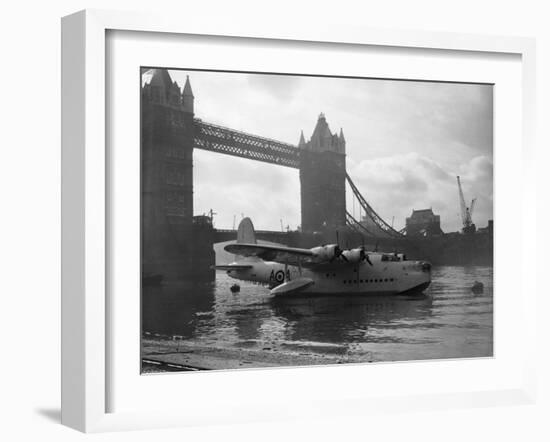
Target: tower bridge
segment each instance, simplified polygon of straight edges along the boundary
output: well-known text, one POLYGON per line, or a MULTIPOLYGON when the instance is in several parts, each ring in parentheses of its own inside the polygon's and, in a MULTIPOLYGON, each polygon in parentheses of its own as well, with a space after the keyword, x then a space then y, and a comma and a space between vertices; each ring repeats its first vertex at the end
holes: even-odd
POLYGON ((309 140, 301 133, 298 146, 216 125, 194 117, 195 98, 188 77, 182 90, 165 69, 150 69, 142 73, 141 108, 142 207, 141 231, 143 272, 163 273, 168 279, 213 278, 211 266, 214 262, 212 243, 235 238, 234 231, 214 229, 206 217, 194 217, 193 192, 193 150, 200 149, 296 169, 300 173, 301 232, 258 232, 258 237, 295 246, 309 246, 308 242, 332 239, 336 230, 344 234, 360 235, 362 239, 384 243, 401 241, 405 238, 381 218, 367 202, 346 172, 346 141, 342 130, 337 134, 331 132, 323 114, 319 116, 316 126, 309 140), (348 183, 364 214, 358 221, 346 211, 346 183, 348 183))

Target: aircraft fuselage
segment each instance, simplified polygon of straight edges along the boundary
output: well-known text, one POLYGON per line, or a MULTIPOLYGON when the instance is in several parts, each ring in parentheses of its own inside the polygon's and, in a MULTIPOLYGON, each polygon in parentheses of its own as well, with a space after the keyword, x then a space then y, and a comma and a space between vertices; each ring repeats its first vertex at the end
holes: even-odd
POLYGON ((244 269, 227 270, 227 274, 232 278, 265 284, 272 288, 284 283, 302 278, 312 279, 312 284, 299 292, 303 294, 356 294, 389 295, 402 293, 410 291, 421 291, 429 286, 431 279, 431 267, 428 263, 421 261, 409 261, 391 254, 369 253, 369 262, 364 261, 351 265, 328 264, 311 269, 260 260, 249 262, 250 268, 244 269))

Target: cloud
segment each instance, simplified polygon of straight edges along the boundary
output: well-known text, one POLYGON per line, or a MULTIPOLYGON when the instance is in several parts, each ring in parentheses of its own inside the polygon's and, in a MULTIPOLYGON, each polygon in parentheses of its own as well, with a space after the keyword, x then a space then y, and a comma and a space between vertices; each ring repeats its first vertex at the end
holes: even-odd
MULTIPOLYGON (((492 163, 487 156, 478 156, 461 165, 458 172, 450 171, 437 162, 416 152, 391 156, 357 162, 348 162, 348 171, 359 190, 375 210, 389 223, 395 217, 395 227, 399 229, 405 226, 405 218, 411 215, 413 209, 431 208, 441 216, 441 223, 444 231, 455 231, 460 229, 458 189, 456 179, 456 173, 460 174, 466 198, 478 197, 477 205, 474 214, 474 222, 478 221, 479 226, 486 225, 488 219, 492 219, 492 163)), ((359 205, 353 202, 352 195, 348 192, 347 201, 348 208, 355 208, 357 217, 359 213, 359 205)))
POLYGON ((249 86, 257 91, 267 94, 279 101, 287 102, 294 97, 301 84, 301 78, 297 76, 269 75, 268 74, 258 74, 254 75, 248 75, 247 78, 249 86))

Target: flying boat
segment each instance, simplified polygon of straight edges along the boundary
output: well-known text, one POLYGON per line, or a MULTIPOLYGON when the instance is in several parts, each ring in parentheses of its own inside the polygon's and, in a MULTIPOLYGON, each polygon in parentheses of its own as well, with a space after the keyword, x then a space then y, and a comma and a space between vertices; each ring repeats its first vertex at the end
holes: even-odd
POLYGON ((215 266, 216 269, 225 271, 231 278, 268 285, 272 295, 279 296, 312 295, 391 295, 413 293, 420 293, 431 284, 431 264, 426 261, 409 261, 403 253, 386 253, 366 250, 364 246, 346 250, 335 244, 323 245, 309 249, 257 243, 252 222, 249 218, 244 218, 239 224, 236 242, 226 245, 223 249, 239 257, 233 263, 215 266))

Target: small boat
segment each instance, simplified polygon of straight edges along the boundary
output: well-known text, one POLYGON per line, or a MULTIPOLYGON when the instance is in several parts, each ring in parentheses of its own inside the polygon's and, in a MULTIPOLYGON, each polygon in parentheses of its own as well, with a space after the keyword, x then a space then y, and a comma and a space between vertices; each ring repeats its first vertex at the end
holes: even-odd
POLYGON ((483 293, 484 289, 484 284, 478 281, 475 281, 473 287, 472 285, 471 291, 475 294, 479 294, 483 293))
POLYGON ((230 287, 230 291, 233 293, 241 292, 240 291, 240 286, 238 284, 234 284, 230 287))

